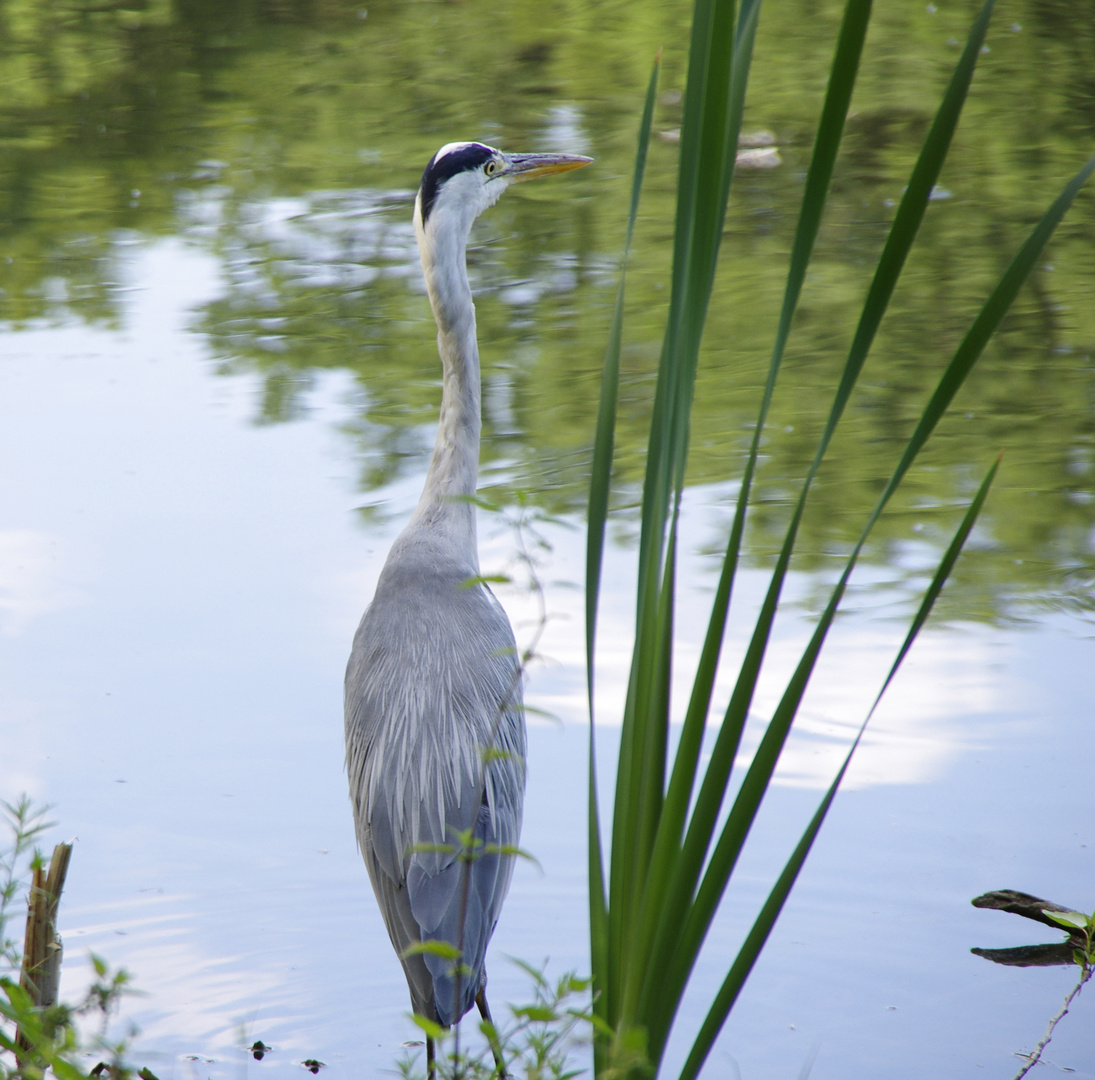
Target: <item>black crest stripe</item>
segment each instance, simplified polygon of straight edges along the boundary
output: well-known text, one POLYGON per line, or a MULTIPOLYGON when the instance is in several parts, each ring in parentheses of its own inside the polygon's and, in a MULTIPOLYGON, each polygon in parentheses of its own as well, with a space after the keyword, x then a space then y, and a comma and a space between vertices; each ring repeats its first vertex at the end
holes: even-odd
POLYGON ((427 221, 441 187, 444 182, 459 173, 480 167, 494 156, 494 151, 485 145, 477 143, 470 143, 465 146, 451 152, 438 159, 436 155, 431 158, 423 173, 420 187, 421 205, 421 213, 423 224, 427 221))

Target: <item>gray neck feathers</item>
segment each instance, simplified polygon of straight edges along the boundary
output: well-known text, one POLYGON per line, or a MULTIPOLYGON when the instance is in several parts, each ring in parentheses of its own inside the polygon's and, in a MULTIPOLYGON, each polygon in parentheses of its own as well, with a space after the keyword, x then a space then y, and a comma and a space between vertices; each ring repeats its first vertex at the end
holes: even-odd
POLYGON ((424 234, 416 214, 416 230, 429 299, 438 327, 438 347, 443 369, 443 389, 437 435, 424 489, 407 529, 429 529, 458 559, 478 568, 474 505, 468 500, 476 493, 481 422, 480 411, 480 375, 474 306, 466 271, 467 224, 447 215, 431 215, 429 235, 424 234))

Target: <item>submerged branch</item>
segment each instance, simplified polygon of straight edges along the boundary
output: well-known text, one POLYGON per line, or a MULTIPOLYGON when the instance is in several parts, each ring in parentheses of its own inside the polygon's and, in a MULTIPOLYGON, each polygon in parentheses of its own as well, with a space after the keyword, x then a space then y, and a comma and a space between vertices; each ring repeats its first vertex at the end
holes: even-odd
POLYGON ((1030 1055, 1020 1055, 1026 1058, 1026 1063, 1012 1080, 1021 1080, 1038 1063, 1044 1050, 1051 1040, 1057 1025, 1069 1011, 1071 1005, 1095 971, 1091 966, 1085 965, 1081 977, 1076 985, 1067 996, 1061 1009, 1049 1022, 1045 1035, 1030 1055))

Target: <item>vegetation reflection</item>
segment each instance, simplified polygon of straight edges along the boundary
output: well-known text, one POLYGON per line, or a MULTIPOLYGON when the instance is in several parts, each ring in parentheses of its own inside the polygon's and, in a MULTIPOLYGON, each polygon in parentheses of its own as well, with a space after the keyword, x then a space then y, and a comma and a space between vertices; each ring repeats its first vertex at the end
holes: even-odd
MULTIPOLYGON (((438 144, 463 133, 507 146, 588 150, 599 163, 562 201, 551 191, 514 200, 485 225, 472 258, 484 358, 485 482, 506 491, 532 491, 553 513, 581 508, 600 377, 600 351, 614 295, 614 252, 623 224, 634 110, 657 46, 677 42, 667 54, 629 295, 617 464, 625 499, 637 499, 667 266, 688 8, 657 3, 445 4, 309 0, 82 0, 8 0, 0 10, 0 231, 0 316, 10 328, 73 318, 108 327, 119 324, 129 245, 176 236, 208 253, 219 267, 224 291, 193 317, 225 374, 252 373, 263 385, 257 423, 285 423, 302 414, 323 371, 352 372, 359 419, 351 426, 363 491, 372 493, 423 462, 439 390, 426 304, 415 276, 409 202, 422 164, 438 144)), ((1001 6, 958 139, 876 350, 886 363, 865 371, 861 395, 803 523, 803 569, 834 566, 882 482, 875 462, 902 444, 933 378, 925 358, 947 353, 1024 232, 1088 148, 1095 132, 1095 23, 1090 4, 1021 0, 1001 6)), ((944 608, 993 620, 1042 597, 1090 611, 1095 568, 1095 447, 1091 403, 1095 398, 1095 196, 1085 191, 918 471, 868 554, 913 579, 927 560, 903 539, 911 526, 930 549, 943 543, 938 511, 968 498, 976 485, 961 461, 1007 453, 997 490, 944 608)), ((787 384, 775 402, 759 481, 773 480, 751 525, 750 559, 771 558, 790 510, 781 483, 803 476, 823 420, 819 386, 830 380, 913 158, 964 33, 968 6, 896 5, 879 12, 788 355, 787 384)), ((746 405, 761 381, 812 130, 810 106, 823 82, 840 5, 793 0, 764 11, 745 126, 775 132, 782 166, 741 175, 729 217, 694 419, 691 483, 721 484, 740 467, 752 423, 746 405)))

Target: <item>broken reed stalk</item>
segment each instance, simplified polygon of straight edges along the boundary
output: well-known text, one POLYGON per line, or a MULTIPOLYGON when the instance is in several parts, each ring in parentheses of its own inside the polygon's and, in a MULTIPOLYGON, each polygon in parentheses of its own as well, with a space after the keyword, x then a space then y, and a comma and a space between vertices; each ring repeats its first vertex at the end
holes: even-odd
MULTIPOLYGON (((57 932, 56 921, 59 902, 66 876, 71 853, 71 843, 56 844, 47 870, 41 866, 34 867, 32 884, 28 899, 28 912, 20 982, 36 1006, 48 1007, 56 1003, 57 999, 62 953, 61 939, 57 932)), ((30 1049, 20 1034, 18 1041, 22 1049, 30 1049)))

